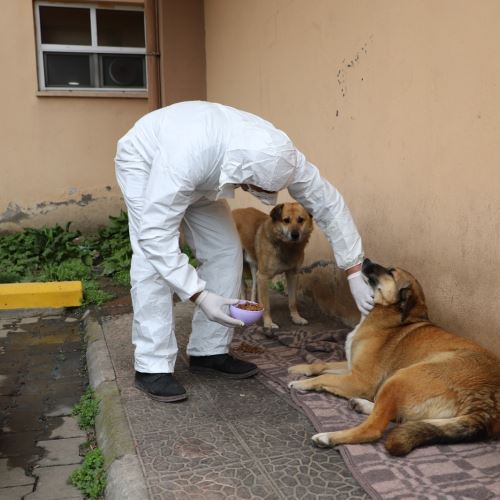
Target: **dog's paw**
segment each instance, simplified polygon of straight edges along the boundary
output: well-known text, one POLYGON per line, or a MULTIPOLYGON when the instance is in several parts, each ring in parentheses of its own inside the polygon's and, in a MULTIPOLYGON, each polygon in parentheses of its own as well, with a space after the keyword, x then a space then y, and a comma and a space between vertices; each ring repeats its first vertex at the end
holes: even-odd
POLYGON ((349 407, 358 413, 369 415, 372 412, 374 404, 370 401, 365 399, 359 398, 349 398, 349 407))
POLYGON ((308 323, 308 321, 304 318, 298 315, 295 315, 291 317, 293 323, 297 325, 307 325, 308 323))
POLYGON ((304 390, 301 384, 303 382, 300 380, 295 380, 288 383, 288 387, 289 389, 298 390, 304 390))
POLYGON ((308 364, 297 364, 299 365, 295 365, 288 368, 288 372, 292 374, 306 375, 307 376, 312 375, 311 366, 308 364))
POLYGON ((264 321, 264 328, 271 329, 279 329, 279 325, 271 321, 264 321))
POLYGON ((319 447, 322 448, 332 447, 333 445, 330 441, 330 436, 329 438, 330 433, 320 433, 313 435, 311 439, 314 444, 319 447))

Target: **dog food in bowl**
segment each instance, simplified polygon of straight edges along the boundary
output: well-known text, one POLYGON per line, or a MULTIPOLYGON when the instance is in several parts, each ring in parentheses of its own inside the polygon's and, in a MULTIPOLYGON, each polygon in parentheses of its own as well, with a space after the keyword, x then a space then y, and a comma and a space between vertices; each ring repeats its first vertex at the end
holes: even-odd
POLYGON ((247 326, 255 323, 262 317, 263 313, 263 306, 257 303, 249 301, 240 301, 239 303, 229 306, 230 314, 233 318, 241 320, 247 326))
POLYGON ((236 307, 243 310, 252 311, 261 311, 263 308, 260 304, 251 302, 239 302, 241 303, 236 304, 235 308, 236 307))

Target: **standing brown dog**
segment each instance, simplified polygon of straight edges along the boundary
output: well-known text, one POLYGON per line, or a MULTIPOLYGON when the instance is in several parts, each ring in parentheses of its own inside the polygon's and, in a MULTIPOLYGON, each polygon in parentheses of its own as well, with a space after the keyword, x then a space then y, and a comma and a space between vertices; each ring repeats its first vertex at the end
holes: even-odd
POLYGON ((289 387, 300 390, 327 391, 342 397, 350 398, 352 408, 369 416, 362 424, 350 429, 334 432, 316 434, 312 439, 319 446, 333 446, 337 444, 372 442, 379 439, 390 421, 402 422, 389 433, 384 447, 393 455, 405 455, 418 446, 460 442, 500 437, 500 362, 493 354, 471 341, 448 332, 430 322, 428 318, 424 295, 421 286, 411 274, 401 269, 388 269, 366 260, 363 265, 363 272, 374 290, 375 307, 360 325, 348 336, 348 363, 323 363, 308 365, 297 365, 288 369, 292 373, 321 376, 290 382, 289 387))
POLYGON ((249 264, 252 274, 252 300, 256 299, 256 289, 258 289, 258 297, 264 308, 263 322, 266 328, 278 328, 277 324, 273 323, 270 311, 268 281, 277 274, 286 272, 289 308, 292 321, 296 324, 305 325, 308 321, 298 314, 296 293, 297 283, 297 273, 304 260, 304 250, 309 240, 313 227, 312 217, 300 203, 283 203, 275 206, 268 215, 254 208, 235 209, 233 215, 240 237, 244 251, 244 259, 249 264))

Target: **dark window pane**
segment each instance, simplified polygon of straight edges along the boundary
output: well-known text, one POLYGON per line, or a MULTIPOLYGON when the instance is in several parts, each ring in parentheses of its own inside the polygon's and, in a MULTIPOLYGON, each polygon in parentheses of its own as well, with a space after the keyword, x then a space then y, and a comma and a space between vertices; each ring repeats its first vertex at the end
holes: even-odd
POLYGON ((91 45, 90 14, 90 10, 83 8, 49 7, 47 6, 40 6, 41 43, 52 44, 91 45))
POLYGON ((122 11, 116 10, 96 9, 97 25, 98 45, 102 46, 125 47, 145 47, 144 22, 143 11, 122 11))
POLYGON ((60 87, 67 87, 74 88, 91 86, 90 69, 90 56, 87 54, 72 54, 44 53, 45 78, 46 86, 51 87, 55 86, 60 87))
POLYGON ((107 87, 130 87, 145 88, 144 65, 144 56, 140 55, 101 55, 102 81, 102 86, 107 87))

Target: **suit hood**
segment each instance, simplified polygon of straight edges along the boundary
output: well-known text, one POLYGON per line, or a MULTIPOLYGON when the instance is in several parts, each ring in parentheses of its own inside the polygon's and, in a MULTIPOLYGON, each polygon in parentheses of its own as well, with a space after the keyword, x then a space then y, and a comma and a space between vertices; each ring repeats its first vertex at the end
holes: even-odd
POLYGON ((233 133, 223 158, 219 183, 219 190, 224 190, 227 185, 249 184, 257 186, 267 191, 277 192, 287 187, 291 180, 296 168, 299 154, 292 142, 285 133, 264 122, 267 125, 246 123, 233 133))

